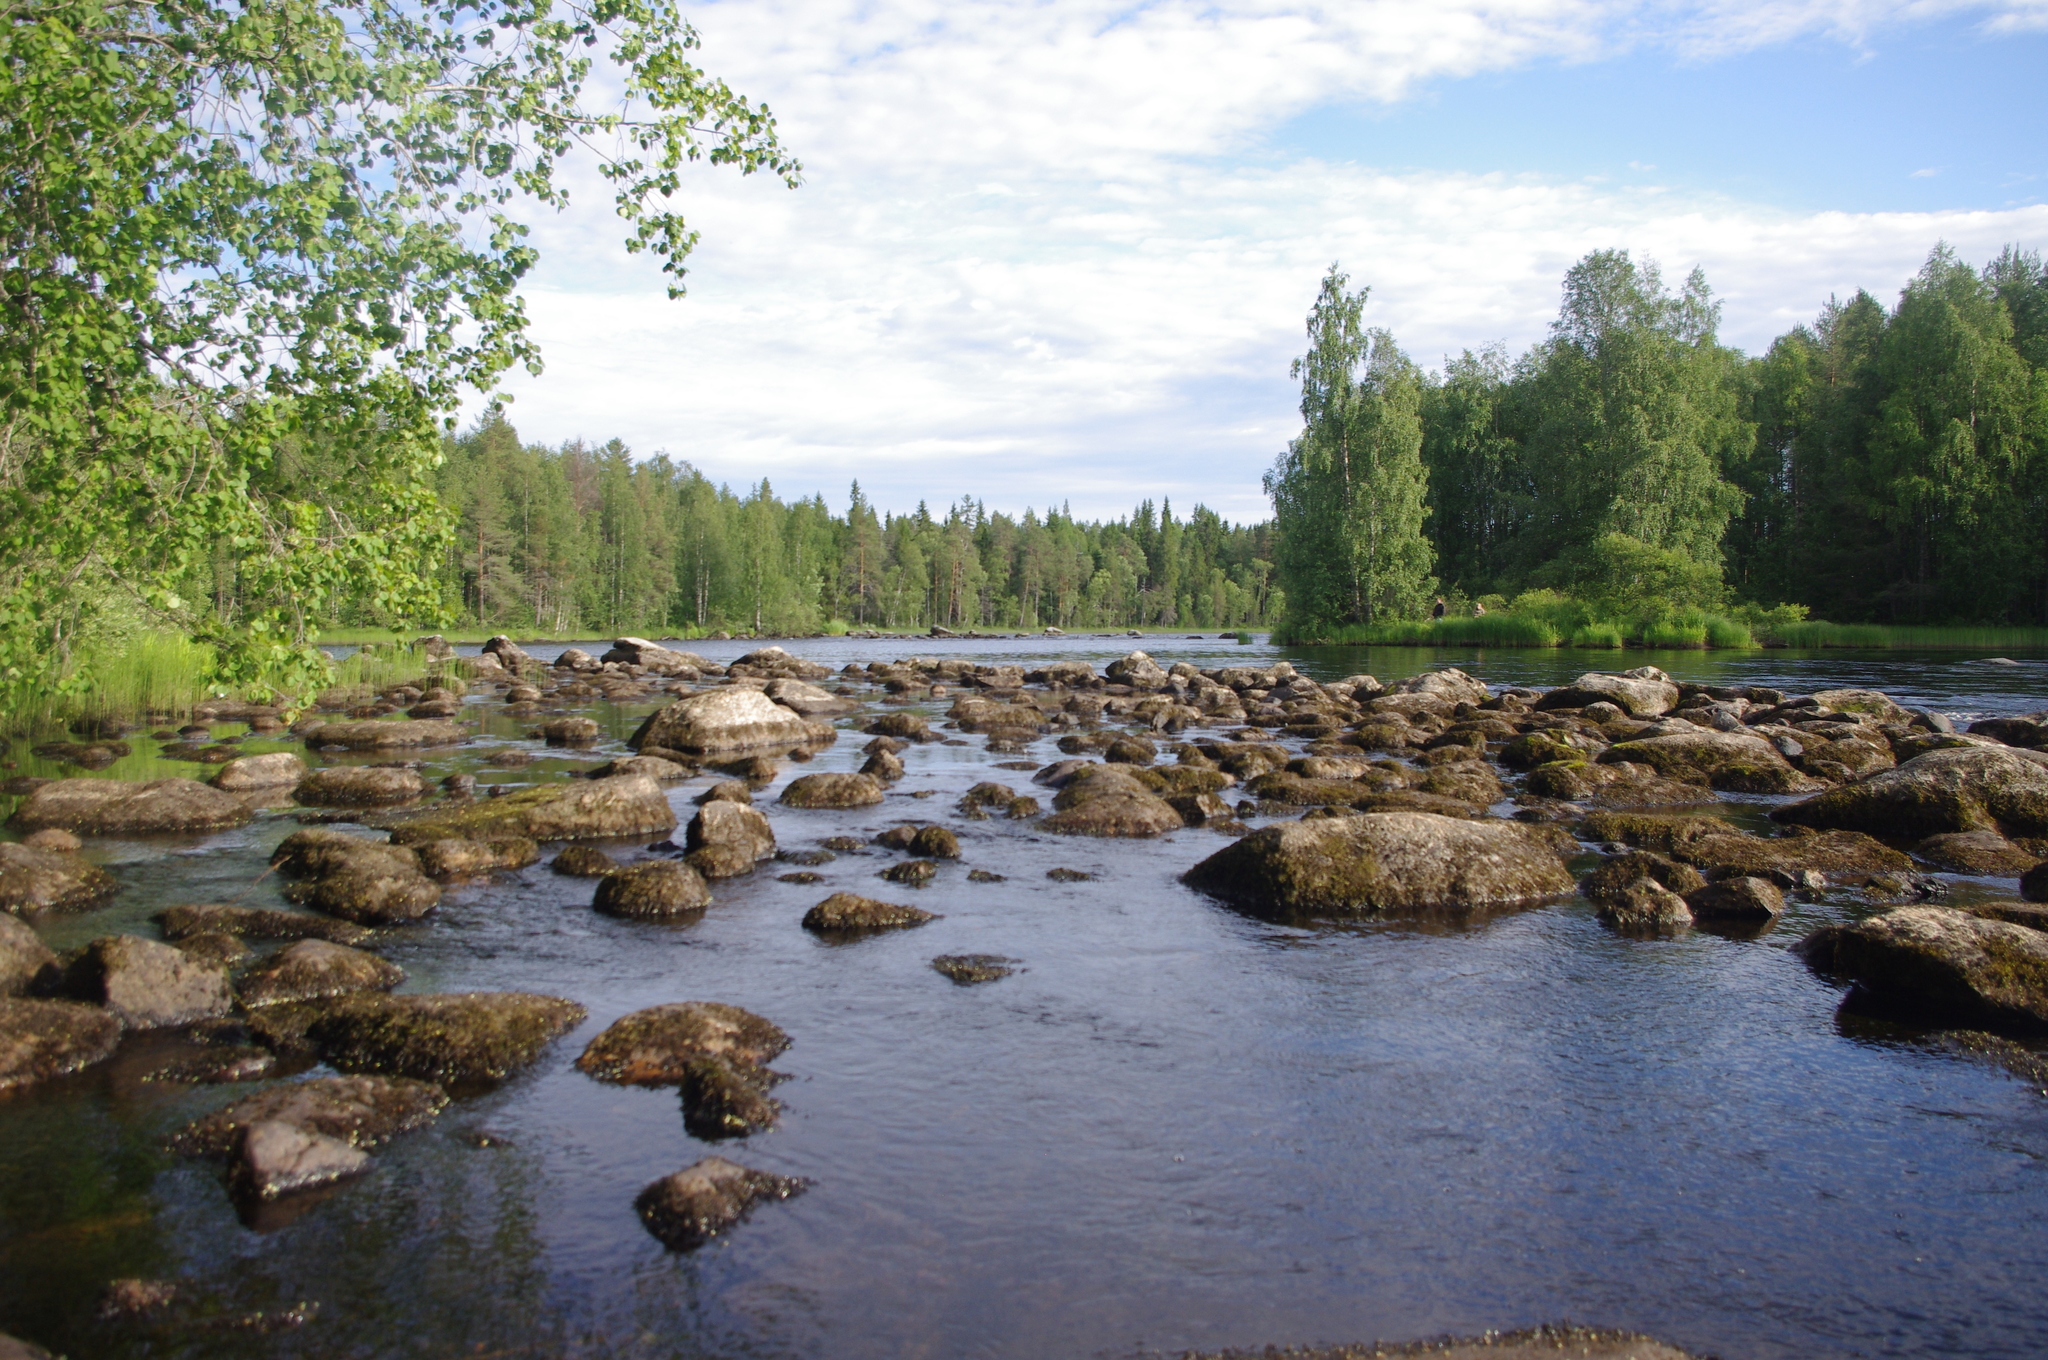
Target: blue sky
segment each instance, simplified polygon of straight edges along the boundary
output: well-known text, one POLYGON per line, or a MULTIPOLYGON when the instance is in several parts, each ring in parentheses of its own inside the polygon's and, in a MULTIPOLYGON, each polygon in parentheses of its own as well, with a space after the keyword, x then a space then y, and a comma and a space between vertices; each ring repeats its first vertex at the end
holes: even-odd
POLYGON ((669 302, 651 265, 621 252, 600 185, 586 181, 576 211, 533 220, 543 257, 529 299, 548 372, 512 383, 514 421, 530 440, 622 438, 642 454, 663 450, 737 486, 767 476, 781 495, 822 491, 837 505, 855 476, 880 506, 899 509, 974 493, 1009 511, 1068 500, 1082 514, 1117 515, 1145 496, 1263 518, 1259 475, 1298 426, 1287 369, 1323 268, 1334 259, 1374 292, 1369 314, 1427 367, 1462 347, 1540 339, 1565 269, 1587 250, 1616 245, 1659 260, 1674 278, 1700 264, 1724 302, 1723 338, 1754 352, 1836 294, 1864 287, 1889 301, 1939 238, 1980 260, 2006 242, 2048 246, 2048 1, 1778 0, 1633 6, 1590 0, 1366 0, 1330 9, 1256 0, 1122 4, 1064 0, 737 0, 693 9, 707 67, 772 105, 807 171, 800 191, 712 170, 690 177, 685 204, 703 235, 686 301, 669 302))

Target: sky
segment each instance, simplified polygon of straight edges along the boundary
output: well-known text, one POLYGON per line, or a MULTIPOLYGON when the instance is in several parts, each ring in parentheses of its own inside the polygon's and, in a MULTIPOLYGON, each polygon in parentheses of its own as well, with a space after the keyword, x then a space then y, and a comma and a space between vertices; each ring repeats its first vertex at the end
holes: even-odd
POLYGON ((701 235, 682 300, 670 300, 654 262, 625 253, 601 183, 585 173, 569 212, 528 217, 541 257, 526 293, 546 372, 507 379, 513 422, 529 442, 622 439, 639 457, 663 451, 738 489, 766 479, 781 498, 821 493, 842 512, 853 479, 879 508, 900 511, 974 497, 1009 513, 1063 503, 1085 518, 1126 516, 1140 499, 1169 500, 1181 518, 1199 501, 1237 522, 1269 516, 1259 478, 1301 423, 1288 368, 1323 273, 1333 262, 1372 293, 1366 314, 1424 367, 1495 342, 1517 354, 1545 336, 1565 269, 1590 250, 1617 247, 1658 262, 1674 283, 1698 265, 1723 303, 1722 340, 1751 353, 1859 287, 1890 303, 1939 240, 1979 264, 2008 243, 2048 248, 2048 0, 1778 0, 1635 5, 1587 0, 1367 0, 1310 6, 1270 0, 730 0, 688 7, 705 68, 769 107, 805 171, 800 189, 710 166, 689 174, 680 204, 701 235))

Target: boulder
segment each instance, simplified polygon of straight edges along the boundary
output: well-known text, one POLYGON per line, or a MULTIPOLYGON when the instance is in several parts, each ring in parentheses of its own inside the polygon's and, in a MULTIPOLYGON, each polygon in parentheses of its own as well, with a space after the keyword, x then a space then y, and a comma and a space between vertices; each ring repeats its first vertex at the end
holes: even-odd
POLYGON ((754 862, 773 857, 777 847, 774 834, 767 817, 753 807, 736 802, 720 800, 704 804, 689 823, 686 832, 686 849, 692 853, 709 849, 721 852, 750 870, 754 862))
POLYGON ((1251 914, 1274 920, 1466 913, 1531 905, 1571 891, 1575 884, 1555 852, 1531 831, 1513 822, 1478 822, 1414 812, 1389 812, 1289 823, 1258 830, 1209 857, 1185 874, 1182 881, 1251 914))
POLYGON ((1860 999, 1883 1009, 1946 1025, 1960 1024, 1999 1031, 2033 1033, 2048 1031, 2048 933, 1943 907, 1903 907, 1854 923, 1820 927, 1795 948, 1815 970, 1854 983, 1860 999))
POLYGON ((1793 769, 1771 742, 1747 733, 1717 731, 1674 722, 1662 726, 1686 729, 1613 744, 1597 758, 1600 764, 1636 763, 1649 766, 1664 778, 1709 786, 1722 791, 1774 794, 1812 792, 1820 787, 1819 782, 1793 769))
POLYGON ((876 805, 884 801, 884 791, 872 777, 855 773, 815 773, 800 776, 785 787, 778 801, 793 808, 813 809, 851 808, 876 805))
POLYGON ((1943 834, 1927 838, 1914 847, 1914 854, 1936 868, 1963 874, 1997 877, 2018 877, 2041 861, 2041 857, 2023 849, 1991 829, 1943 834))
POLYGON ((122 1028, 119 1019, 98 1007, 57 1000, 0 999, 0 1093, 81 1070, 110 1056, 119 1043, 122 1028))
POLYGON ((1017 971, 1012 965, 1018 960, 1004 956, 977 954, 963 955, 944 955, 936 957, 930 962, 933 969, 957 985, 965 986, 995 981, 1012 975, 1017 971))
POLYGON ((1616 897, 1632 885, 1646 878, 1681 896, 1706 886, 1706 881, 1695 868, 1666 858, 1654 852, 1636 851, 1603 862, 1580 882, 1580 890, 1587 897, 1597 901, 1616 897))
POLYGON ((687 695, 653 714, 631 742, 635 750, 656 746, 693 755, 728 753, 747 750, 807 748, 828 744, 835 736, 829 724, 815 723, 774 702, 759 690, 735 686, 687 695))
POLYGON ((1060 833, 1123 838, 1150 837, 1181 829, 1185 824, 1173 807, 1158 796, 1138 773, 1126 767, 1106 764, 1080 766, 1062 785, 1054 803, 1056 811, 1040 824, 1046 829, 1060 833))
POLYGON ((1704 784, 1691 784, 1659 776, 1651 766, 1633 763, 1597 764, 1572 761, 1558 761, 1538 766, 1530 772, 1523 788, 1531 795, 1606 808, 1663 807, 1717 802, 1704 784))
POLYGON ((649 755, 640 755, 617 758, 589 772, 589 778, 600 779, 627 776, 642 776, 652 778, 660 783, 673 783, 688 779, 696 772, 693 768, 665 758, 649 755))
POLYGON ((62 979, 57 957, 42 941, 33 929, 13 916, 0 914, 0 998, 15 997, 54 990, 62 979))
POLYGON ((424 796, 430 787, 427 781, 410 768, 332 766, 313 771, 295 787, 294 796, 301 803, 319 806, 378 806, 409 802, 424 796))
POLYGON ((168 940, 179 941, 214 934, 261 939, 286 940, 317 939, 345 945, 357 944, 375 935, 373 930, 354 923, 296 912, 215 904, 196 904, 171 906, 155 918, 168 940))
POLYGON ((212 831, 245 825, 254 816, 250 808, 238 798, 195 780, 175 778, 142 782, 91 778, 71 778, 42 783, 25 797, 10 819, 10 825, 29 831, 55 827, 89 835, 120 836, 212 831))
POLYGON ((304 761, 293 752, 273 752, 265 754, 235 758, 222 765, 211 781, 216 788, 226 792, 244 792, 296 786, 305 778, 308 772, 304 761))
POLYGON ((2010 746, 2048 752, 2048 710, 2032 714, 1985 719, 1974 722, 1968 728, 1969 733, 1990 738, 2010 746))
POLYGON ((341 1072, 407 1077, 444 1084, 500 1080, 532 1064, 548 1044, 586 1018, 584 1007, 563 998, 515 992, 401 995, 359 993, 316 1002, 262 1008, 250 1021, 272 1046, 309 1052, 341 1072))
POLYGON ((936 876, 937 866, 933 860, 917 858, 893 866, 881 872, 878 876, 895 883, 921 888, 928 886, 936 876))
POLYGON ((363 1173, 369 1168, 370 1157, 349 1143, 278 1121, 259 1121, 245 1127, 230 1170, 229 1185, 236 1195, 264 1201, 329 1184, 363 1173))
POLYGON ((738 1007, 716 1002, 682 1002, 651 1007, 622 1017, 590 1042, 576 1063, 578 1069, 599 1080, 620 1084, 656 1086, 681 1084, 689 1061, 703 1057, 724 1057, 762 1067, 789 1047, 788 1035, 772 1022, 738 1007))
POLYGON ((937 739, 925 718, 915 713, 899 711, 881 715, 870 722, 862 729, 863 733, 904 741, 929 742, 937 739))
POLYGON ((371 720, 322 723, 302 734, 308 747, 372 750, 459 745, 470 737, 470 730, 461 724, 444 720, 371 720))
POLYGON ((1747 875, 1722 879, 1685 893, 1685 900, 1695 919, 1702 922, 1741 924, 1764 924, 1774 919, 1784 911, 1784 898, 1780 889, 1768 879, 1747 875))
POLYGON ((288 876, 303 879, 286 890, 288 898, 322 912, 361 925, 384 925, 416 920, 431 912, 441 899, 441 888, 423 874, 417 853, 408 847, 374 841, 330 829, 312 828, 289 835, 273 854, 271 863, 288 876))
POLYGON ((661 675, 672 676, 686 675, 690 678, 719 669, 715 664, 695 654, 673 650, 638 637, 622 637, 615 640, 611 648, 603 654, 599 661, 636 665, 661 675))
POLYGON ((587 746, 596 743, 603 731, 595 720, 579 717, 566 717, 549 721, 536 730, 535 735, 550 746, 571 747, 587 746))
POLYGON ((1384 692, 1391 696, 1421 696, 1440 700, 1451 705, 1462 702, 1482 705, 1491 697, 1484 684, 1460 669, 1448 667, 1418 675, 1396 683, 1384 692))
POLYGON ((1672 848, 1673 857, 1719 875, 1744 874, 1775 877, 1780 875, 1909 872, 1913 866, 1906 855, 1860 833, 1835 831, 1814 835, 1771 837, 1752 836, 1733 831, 1703 836, 1672 848))
POLYGON ((115 892, 119 885, 110 873, 72 853, 42 848, 24 843, 0 842, 0 912, 25 913, 86 907, 115 892))
POLYGON ((243 975, 235 991, 244 1008, 313 1000, 362 992, 388 992, 406 979, 404 970, 377 955, 361 950, 321 940, 307 939, 288 946, 243 975))
POLYGON ((1910 723, 1914 714, 1881 692, 1865 689, 1846 688, 1820 691, 1811 696, 1821 710, 1843 713, 1867 714, 1881 722, 1910 723))
POLYGON ((433 879, 452 879, 474 876, 502 870, 514 870, 536 863, 539 858, 539 847, 533 840, 521 837, 495 837, 487 839, 455 838, 426 842, 413 846, 423 872, 433 879))
POLYGON ((586 839, 625 839, 672 831, 678 822, 659 783, 639 774, 614 778, 543 785, 457 807, 440 806, 415 819, 398 823, 391 832, 394 842, 409 845, 444 839, 485 839, 510 835, 540 842, 586 839))
POLYGON ((230 1012, 233 1000, 226 973, 167 944, 126 934, 95 938, 67 968, 64 986, 72 995, 102 1006, 131 1030, 182 1026, 230 1012))
POLYGON ((1621 674, 1586 673, 1569 685, 1548 692, 1536 702, 1536 709, 1585 708, 1600 702, 1610 703, 1630 715, 1641 718, 1657 717, 1674 709, 1680 700, 1680 691, 1665 673, 1651 666, 1621 674))
POLYGON ((907 768, 900 756, 890 751, 875 751, 860 768, 859 773, 882 783, 892 783, 904 777, 907 768))
POLYGON ((620 867, 618 863, 602 851, 592 846, 572 844, 564 847, 550 864, 550 869, 556 874, 578 877, 601 877, 616 872, 620 867))
POLYGON ((833 894, 807 911, 801 922, 803 928, 822 934, 850 934, 921 925, 938 918, 935 914, 905 905, 894 904, 842 892, 833 894))
POLYGON ((781 1076, 757 1065, 724 1054, 693 1057, 684 1064, 679 1086, 685 1131, 692 1136, 706 1141, 747 1135, 776 1127, 782 1106, 767 1094, 770 1088, 781 1076))
POLYGON ((822 680, 832 675, 829 667, 795 657, 779 646, 772 645, 742 655, 728 668, 733 675, 751 675, 759 677, 784 676, 807 680, 822 680))
POLYGON ((1143 651, 1133 651, 1105 666, 1105 675, 1113 683, 1129 685, 1144 689, 1157 689, 1166 687, 1170 678, 1169 672, 1143 651))
POLYGON ((761 692, 774 702, 806 718, 829 717, 851 711, 858 706, 852 701, 800 680, 791 678, 781 678, 770 681, 761 692))
POLYGON ((690 865, 664 860, 639 863, 616 871, 601 879, 592 906, 601 914, 633 919, 660 920, 694 915, 709 906, 713 898, 703 878, 690 865))
POLYGON ((719 1157, 709 1157, 650 1184, 636 1198, 634 1207, 649 1232, 671 1250, 689 1251, 738 1224, 757 1203, 786 1199, 801 1192, 806 1183, 801 1178, 785 1177, 747 1168, 719 1157))
POLYGON ((937 859, 959 859, 961 855, 960 845, 956 834, 945 826, 929 825, 916 830, 908 847, 909 852, 915 856, 937 859))
POLYGON ((1618 885, 1601 898, 1597 917, 1602 923, 1619 932, 1631 934, 1657 934, 1682 929, 1694 921, 1686 900, 1652 878, 1644 877, 1618 885))
POLYGON ((168 1141, 169 1150, 187 1156, 229 1157, 238 1147, 245 1130, 254 1124, 272 1122, 337 1139, 353 1147, 369 1147, 430 1123, 448 1104, 447 1094, 437 1083, 377 1076, 328 1076, 281 1084, 243 1098, 193 1121, 168 1141))
POLYGON ((1855 830, 1877 835, 1916 840, 1951 832, 1997 829, 2016 835, 2048 835, 2048 755, 2009 748, 1972 747, 1932 751, 1863 780, 1774 811, 1772 818, 1797 825, 1855 830))

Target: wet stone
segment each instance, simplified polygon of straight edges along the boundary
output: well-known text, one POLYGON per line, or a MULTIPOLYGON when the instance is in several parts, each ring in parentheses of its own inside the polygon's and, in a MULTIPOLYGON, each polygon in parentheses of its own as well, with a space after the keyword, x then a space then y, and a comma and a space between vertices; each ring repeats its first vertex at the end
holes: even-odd
POLYGON ((1739 924, 1765 924, 1784 912, 1783 892, 1769 880, 1752 876, 1739 876, 1720 880, 1682 895, 1696 920, 1703 922, 1727 922, 1739 924))
POLYGON ((73 1002, 52 1000, 0 999, 0 1093, 81 1070, 111 1056, 121 1037, 121 1022, 102 1008, 73 1002))
POLYGON ((422 872, 434 879, 455 879, 526 867, 539 861, 539 847, 534 841, 521 837, 495 837, 487 839, 450 839, 425 842, 414 847, 422 872))
POLYGON ((849 934, 922 925, 937 918, 935 914, 910 906, 891 903, 843 892, 833 894, 807 911, 801 922, 803 928, 822 934, 849 934))
POLYGON ((375 931, 365 926, 304 913, 216 904, 171 906, 155 918, 168 940, 180 942, 211 934, 257 939, 280 940, 319 939, 350 946, 374 937, 375 931))
POLYGON ((601 877, 616 872, 620 865, 603 851, 588 845, 573 844, 563 847, 548 867, 556 874, 577 877, 601 877))
POLYGON ((791 808, 814 809, 854 808, 879 804, 884 800, 883 789, 873 778, 859 774, 818 773, 799 776, 785 788, 778 801, 791 808))
POLYGON ((369 1170, 369 1155, 343 1141, 278 1121, 262 1121, 246 1126, 230 1171, 230 1187, 238 1194, 265 1201, 346 1179, 369 1170))
POLYGON ((921 888, 929 885, 935 877, 937 870, 935 862, 929 859, 911 859, 879 872, 878 876, 892 882, 921 888))
POLYGON ((699 1001, 668 1004, 637 1011, 619 1019, 591 1041, 576 1062, 578 1069, 599 1080, 630 1085, 679 1085, 689 1062, 700 1057, 721 1057, 762 1066, 790 1047, 788 1034, 763 1017, 725 1003, 699 1001))
POLYGON ((245 974, 237 985, 238 1000, 247 1008, 367 992, 391 990, 406 979, 404 970, 373 953, 319 940, 305 940, 292 944, 245 974))
POLYGON ((930 966, 957 985, 970 985, 994 981, 1013 975, 1017 970, 1011 966, 1019 960, 1003 956, 981 954, 945 955, 934 958, 930 966))
POLYGON ((743 1167, 720 1157, 710 1157, 650 1184, 636 1198, 634 1207, 649 1232, 671 1250, 689 1251, 737 1225, 755 1205, 800 1194, 806 1183, 800 1178, 780 1176, 743 1167))
POLYGON ((371 1076, 316 1077, 280 1085, 243 1098, 193 1121, 168 1141, 169 1150, 187 1156, 228 1157, 239 1144, 243 1130, 253 1124, 272 1120, 366 1148, 432 1122, 449 1102, 444 1089, 432 1082, 371 1076))
POLYGON ((398 804, 416 800, 428 793, 428 782, 411 769, 370 766, 359 767, 335 766, 313 771, 295 787, 294 796, 301 803, 318 806, 362 807, 398 804))
POLYGON ((967 878, 970 883, 998 883, 1007 881, 1006 876, 983 869, 974 869, 969 871, 967 878))
POLYGON ((129 1029, 150 1029, 186 1025, 205 1018, 227 1014, 233 1002, 225 972, 165 944, 135 936, 115 935, 94 939, 66 969, 65 989, 73 996, 102 1006, 129 1029))
POLYGON ((1692 924, 1694 917, 1685 899, 1652 878, 1645 876, 1613 887, 1599 899, 1598 917, 1602 923, 1623 934, 1662 934, 1680 930, 1692 924))
POLYGON ((592 905, 601 914, 639 920, 675 919, 699 913, 710 905, 713 897, 703 877, 690 865, 670 861, 653 861, 622 868, 602 878, 592 905))
POLYGON ((1045 876, 1050 880, 1061 883, 1077 883, 1094 881, 1096 876, 1091 873, 1065 867, 1056 867, 1047 871, 1045 876))
POLYGON ((586 1018, 583 1006, 561 998, 514 992, 417 995, 356 994, 302 1005, 267 1008, 258 1018, 275 1031, 299 1030, 305 1047, 342 1072, 398 1076, 445 1083, 498 1081, 532 1064, 548 1044, 586 1018))
POLYGON ((824 875, 811 871, 797 871, 776 876, 777 881, 790 884, 804 886, 813 885, 824 881, 824 875))
POLYGON ((60 984, 62 976, 55 953, 49 949, 31 927, 14 917, 0 914, 0 998, 50 993, 60 984))
POLYGON ((708 1141, 744 1137, 776 1127, 783 1107, 767 1093, 780 1076, 735 1054, 715 1054, 692 1057, 683 1063, 678 1084, 685 1131, 693 1137, 708 1141))
POLYGON ((776 853, 775 858, 778 862, 809 866, 819 866, 834 862, 837 857, 831 850, 783 850, 776 853))

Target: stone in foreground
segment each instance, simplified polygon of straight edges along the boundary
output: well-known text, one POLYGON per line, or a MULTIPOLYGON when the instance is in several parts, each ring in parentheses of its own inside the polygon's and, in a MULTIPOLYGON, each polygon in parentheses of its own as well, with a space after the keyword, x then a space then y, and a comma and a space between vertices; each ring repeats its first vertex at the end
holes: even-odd
POLYGON ((365 1172, 371 1163, 368 1155, 344 1141, 278 1121, 264 1121, 247 1126, 230 1175, 230 1185, 237 1194, 268 1202, 284 1195, 329 1184, 365 1172))
POLYGON ((445 1108, 449 1098, 439 1085, 422 1081, 371 1076, 319 1077, 280 1085, 244 1098, 194 1121, 169 1140, 169 1149, 187 1156, 231 1156, 247 1126, 266 1121, 280 1122, 365 1148, 431 1122, 445 1108))
POLYGON ((1969 1025, 1997 1031, 2029 1033, 2048 1031, 2048 933, 1943 907, 1905 907, 1854 923, 1821 927, 1801 941, 1796 951, 1816 970, 1853 983, 1862 999, 1884 1010, 1907 1014, 1936 1023, 1969 1025))
POLYGON ((240 799, 193 779, 173 778, 143 782, 88 778, 53 780, 34 789, 15 811, 10 824, 25 831, 58 828, 88 835, 114 836, 183 833, 219 830, 245 825, 255 814, 240 799))
POLYGON ((583 1006, 563 998, 512 992, 462 994, 404 995, 358 994, 306 1005, 305 1013, 290 1015, 297 1007, 267 1008, 267 1013, 285 1012, 276 1022, 280 1030, 295 1028, 295 1021, 304 1020, 303 1042, 333 1068, 344 1072, 399 1076, 444 1083, 499 1081, 532 1064, 548 1044, 586 1018, 583 1006))
POLYGON ((673 1251, 690 1251, 739 1223, 753 1206, 765 1201, 791 1198, 805 1187, 806 1181, 746 1168, 720 1157, 709 1157, 648 1185, 635 1200, 635 1208, 650 1233, 673 1251))
POLYGON ((652 1007, 624 1016, 591 1041, 575 1065, 598 1080, 631 1085, 668 1085, 681 1083, 688 1062, 702 1056, 723 1056, 758 1065, 766 1064, 789 1047, 787 1033, 764 1018, 735 1006, 713 1002, 685 1002, 652 1007))
POLYGON ((96 1007, 70 1002, 46 1000, 0 1000, 0 1093, 78 1071, 110 1056, 119 1042, 122 1027, 115 1017, 96 1007))
POLYGON ((404 970, 377 955, 361 950, 321 940, 309 939, 292 944, 245 974, 237 986, 238 1001, 246 1008, 320 999, 363 992, 388 992, 406 979, 404 970))
POLYGON ((225 971, 163 943, 127 934, 95 938, 67 968, 65 986, 73 995, 102 1006, 130 1030, 180 1026, 229 1013, 233 999, 225 971))
POLYGON ((666 920, 695 915, 710 905, 713 897, 701 874, 688 865, 667 860, 642 862, 601 877, 592 906, 601 914, 639 920, 666 920))
POLYGON ((1893 768, 1771 813, 1775 820, 1817 828, 1836 828, 1914 840, 1955 832, 1998 829, 2009 835, 2048 835, 2048 754, 2007 748, 1966 747, 1928 752, 1893 768))
POLYGON ((410 845, 445 839, 486 839, 494 837, 520 837, 538 842, 636 837, 672 831, 678 822, 659 783, 645 776, 628 776, 540 786, 446 811, 438 809, 417 820, 396 824, 391 835, 395 843, 410 845))
POLYGON ((14 842, 0 843, 0 911, 27 912, 83 908, 116 891, 118 884, 108 872, 72 853, 14 842))
POLYGON ((1574 882, 1553 850, 1517 823, 1463 820, 1426 813, 1392 812, 1295 822, 1262 828, 1211 856, 1186 873, 1182 881, 1253 915, 1274 920, 1453 914, 1528 906, 1574 890, 1574 882))

